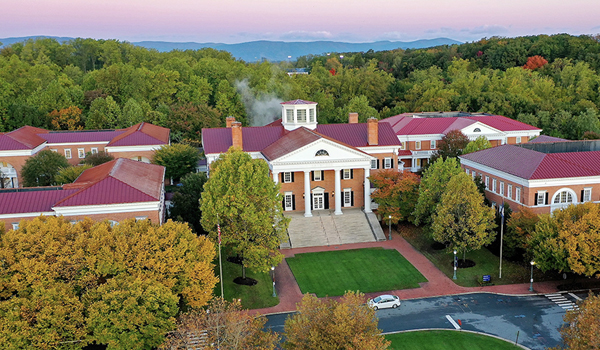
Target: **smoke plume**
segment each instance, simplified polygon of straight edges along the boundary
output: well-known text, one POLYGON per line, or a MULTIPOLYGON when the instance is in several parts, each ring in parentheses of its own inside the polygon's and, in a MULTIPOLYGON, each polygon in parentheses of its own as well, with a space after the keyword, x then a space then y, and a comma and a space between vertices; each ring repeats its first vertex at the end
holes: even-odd
POLYGON ((282 100, 273 94, 262 94, 255 96, 250 87, 247 79, 240 81, 236 81, 235 86, 242 99, 247 113, 249 124, 252 126, 263 126, 281 118, 281 104, 282 100))

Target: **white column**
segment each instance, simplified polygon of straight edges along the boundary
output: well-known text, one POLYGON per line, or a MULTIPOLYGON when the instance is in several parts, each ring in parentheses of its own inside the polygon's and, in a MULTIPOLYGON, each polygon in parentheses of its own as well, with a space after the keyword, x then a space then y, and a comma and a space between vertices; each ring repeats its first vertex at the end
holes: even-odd
POLYGON ((367 213, 373 212, 371 210, 370 183, 370 179, 369 181, 370 171, 370 167, 365 167, 367 168, 364 168, 365 173, 364 188, 364 212, 367 213))
POLYGON ((341 201, 342 197, 341 186, 341 170, 339 169, 334 169, 335 175, 335 210, 334 214, 337 215, 342 215, 343 213, 341 209, 341 201))
POLYGON ((273 179, 276 184, 280 181, 278 181, 279 179, 279 174, 281 173, 273 171, 272 173, 273 175, 273 179))
POLYGON ((304 196, 305 208, 305 212, 304 216, 307 217, 312 217, 311 208, 311 202, 310 181, 310 171, 304 171, 304 196))

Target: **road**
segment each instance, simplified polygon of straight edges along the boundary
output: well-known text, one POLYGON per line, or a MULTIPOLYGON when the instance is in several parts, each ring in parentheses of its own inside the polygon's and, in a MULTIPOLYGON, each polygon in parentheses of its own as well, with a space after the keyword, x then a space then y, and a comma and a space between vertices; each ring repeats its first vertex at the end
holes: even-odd
MULTIPOLYGON (((557 296, 508 296, 486 293, 471 294, 417 299, 403 301, 401 307, 394 309, 378 310, 377 314, 379 321, 379 328, 385 333, 428 328, 456 329, 446 316, 448 315, 456 322, 461 321, 463 329, 495 335, 514 342, 519 333, 518 343, 532 349, 542 349, 559 345, 561 340, 559 329, 563 323, 562 319, 570 302, 575 303, 578 299, 567 293, 563 293, 560 297, 567 299, 558 301, 557 296)), ((268 321, 266 326, 278 332, 283 332, 283 325, 289 314, 267 315, 268 321)), ((578 294, 583 299, 586 294, 578 294)))

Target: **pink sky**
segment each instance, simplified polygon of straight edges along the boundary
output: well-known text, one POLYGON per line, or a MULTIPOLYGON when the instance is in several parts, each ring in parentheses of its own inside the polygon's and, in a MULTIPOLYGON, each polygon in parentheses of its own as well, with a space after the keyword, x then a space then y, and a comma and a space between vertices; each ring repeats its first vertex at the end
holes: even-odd
POLYGON ((279 0, 109 0, 99 1, 77 0, 3 0, 1 5, 0 38, 40 35, 113 39, 132 41, 151 40, 235 43, 256 40, 308 41, 325 40, 364 42, 379 40, 394 40, 405 41, 441 37, 446 37, 463 41, 471 41, 490 36, 514 36, 557 33, 586 34, 600 34, 600 0, 347 0, 309 0, 301 1, 279 0))

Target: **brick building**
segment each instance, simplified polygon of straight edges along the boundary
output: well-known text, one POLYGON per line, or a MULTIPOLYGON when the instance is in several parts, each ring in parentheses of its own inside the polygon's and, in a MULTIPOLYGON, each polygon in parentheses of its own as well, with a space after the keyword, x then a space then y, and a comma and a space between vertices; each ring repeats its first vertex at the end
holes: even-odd
POLYGON ((426 112, 422 113, 406 113, 384 119, 378 122, 390 124, 402 145, 399 154, 399 170, 405 169, 415 172, 419 171, 437 149, 437 144, 449 131, 458 130, 473 140, 480 136, 484 136, 495 146, 506 144, 517 144, 526 143, 530 139, 540 134, 541 130, 532 126, 503 116, 486 114, 474 114, 462 112, 426 112))
POLYGON ((523 207, 531 208, 536 213, 548 213, 566 206, 591 201, 600 204, 600 140, 580 141, 566 141, 541 135, 535 142, 516 145, 504 145, 461 156, 461 165, 467 173, 474 177, 478 175, 484 180, 486 187, 486 196, 493 204, 508 203, 514 212, 523 207))
POLYGON ((87 153, 95 153, 103 151, 112 155, 116 158, 127 158, 149 163, 154 151, 165 145, 169 144, 169 129, 146 123, 140 123, 128 128, 115 130, 53 131, 27 126, 22 127, 9 133, 0 134, 0 171, 4 188, 18 188, 22 180, 20 175, 21 169, 27 159, 33 156, 42 150, 49 149, 64 155, 72 165, 78 164, 84 158, 87 153))
POLYGON ((263 127, 243 127, 231 117, 227 118, 227 128, 202 129, 203 144, 208 166, 232 146, 239 148, 250 154, 253 158, 265 160, 268 164, 274 181, 281 183, 281 192, 284 198, 282 205, 285 211, 303 211, 306 217, 312 216, 312 211, 333 208, 336 215, 343 214, 342 208, 364 208, 365 212, 371 212, 371 188, 369 176, 381 169, 397 169, 399 141, 389 123, 377 123, 373 117, 366 123, 358 123, 358 114, 350 113, 348 124, 317 125, 316 102, 296 100, 282 103, 282 118, 263 127))
POLYGON ((155 223, 162 224, 164 217, 164 167, 123 158, 119 158, 84 171, 74 183, 56 187, 43 187, 19 189, 6 189, 0 190, 0 221, 4 222, 6 229, 18 228, 20 220, 33 218, 41 215, 50 216, 62 216, 74 222, 89 217, 95 220, 109 220, 116 223, 127 218, 148 219, 155 223))

